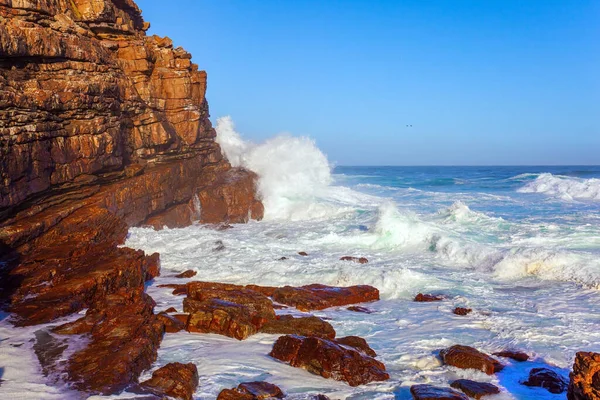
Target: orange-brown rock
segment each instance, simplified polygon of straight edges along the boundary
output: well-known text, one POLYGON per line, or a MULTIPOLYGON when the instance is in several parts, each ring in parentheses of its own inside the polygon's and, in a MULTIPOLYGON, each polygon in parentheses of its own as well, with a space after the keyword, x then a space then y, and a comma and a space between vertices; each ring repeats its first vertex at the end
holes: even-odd
POLYGON ((368 259, 364 257, 363 257, 344 256, 339 259, 342 261, 350 261, 355 262, 360 264, 364 264, 368 263, 368 259))
POLYGON ((498 387, 490 383, 482 382, 477 382, 472 380, 464 379, 459 379, 454 381, 449 385, 452 387, 458 389, 470 397, 478 400, 486 396, 492 395, 500 393, 500 391, 498 387))
POLYGON ((572 372, 570 374, 567 397, 570 400, 585 400, 600 399, 600 354, 592 352, 578 352, 575 358, 572 372))
POLYGON ((296 287, 286 286, 275 290, 272 295, 273 300, 277 302, 295 307, 302 311, 319 310, 332 307, 379 300, 379 291, 372 286, 362 285, 346 287, 335 287, 318 284, 306 285, 308 286, 296 287))
POLYGON ((414 301, 417 302, 430 302, 441 301, 445 299, 445 297, 441 295, 438 295, 426 294, 419 293, 415 296, 414 301))
POLYGON ((453 311, 453 313, 457 315, 464 316, 472 312, 472 308, 456 307, 453 311))
MULTIPOLYGON (((165 332, 170 333, 175 333, 186 329, 187 325, 187 317, 184 323, 179 317, 162 312, 156 316, 162 321, 165 326, 165 332)), ((188 315, 184 314, 186 317, 188 315)))
POLYGON ((301 317, 296 317, 289 315, 282 315, 276 317, 276 318, 268 321, 260 328, 260 332, 272 334, 295 334, 303 336, 314 336, 332 339, 337 335, 333 327, 327 322, 315 316, 301 317))
POLYGON ((455 345, 441 351, 440 355, 444 363, 462 369, 475 369, 491 375, 503 369, 504 367, 501 363, 488 355, 468 346, 459 345, 455 345))
POLYGON ((269 355, 292 366, 302 368, 314 374, 324 377, 347 382, 351 387, 375 381, 384 381, 390 378, 385 371, 385 366, 380 362, 354 349, 342 346, 334 341, 316 337, 307 337, 295 335, 287 335, 279 338, 275 343, 269 355))
POLYGON ((187 293, 187 285, 185 284, 159 284, 161 285, 157 285, 157 287, 162 288, 170 288, 174 289, 172 292, 173 295, 186 295, 187 293))
POLYGON ((237 388, 231 389, 225 389, 218 395, 217 400, 257 400, 277 398, 284 398, 284 395, 280 388, 270 383, 257 381, 258 382, 249 382, 241 383, 237 388))
POLYGON ((368 356, 373 357, 377 356, 376 352, 370 347, 365 339, 357 336, 347 336, 341 338, 335 339, 336 343, 351 347, 368 356))
POLYGON ((503 350, 505 351, 497 352, 493 353, 495 356, 508 358, 521 362, 527 361, 529 359, 529 355, 523 352, 511 350, 503 350))
POLYGON ((168 396, 171 398, 186 400, 191 400, 199 382, 199 378, 196 365, 192 363, 184 364, 176 362, 165 365, 152 373, 152 377, 148 380, 141 383, 140 388, 149 393, 160 396, 168 396))
POLYGON ((66 372, 67 380, 72 382, 73 387, 85 392, 106 394, 119 392, 135 381, 141 372, 150 367, 157 357, 157 350, 164 332, 164 323, 153 314, 154 301, 140 289, 134 291, 123 288, 117 293, 108 295, 88 309, 85 316, 74 322, 57 327, 54 331, 60 334, 76 334, 89 333, 90 341, 87 347, 74 353, 67 361, 66 372))
POLYGON ((190 278, 196 275, 197 273, 197 271, 191 270, 187 270, 183 272, 174 276, 177 278, 190 278))

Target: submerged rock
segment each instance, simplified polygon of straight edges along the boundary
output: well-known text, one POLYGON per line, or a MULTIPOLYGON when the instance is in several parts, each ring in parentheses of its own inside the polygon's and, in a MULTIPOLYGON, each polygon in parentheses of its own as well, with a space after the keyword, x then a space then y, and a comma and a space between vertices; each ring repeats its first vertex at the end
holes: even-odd
POLYGON ((199 383, 199 378, 196 365, 192 363, 184 364, 176 362, 165 365, 152 373, 152 377, 148 380, 141 383, 140 388, 144 389, 153 394, 161 396, 169 396, 176 399, 189 400, 193 400, 193 395, 199 383))
POLYGON ((550 392, 556 394, 560 394, 567 390, 568 383, 563 377, 552 370, 547 368, 533 368, 529 374, 528 380, 522 383, 524 385, 534 387, 539 387, 544 388, 550 392))
POLYGON ((457 315, 464 316, 472 312, 472 309, 470 308, 456 307, 453 311, 453 313, 457 315))
POLYGON ((275 289, 272 295, 273 300, 277 302, 295 307, 302 311, 320 310, 331 307, 374 301, 379 300, 379 291, 372 286, 362 285, 346 287, 335 287, 318 284, 306 285, 308 286, 296 287, 287 286, 275 289))
POLYGON ((351 306, 347 308, 347 310, 355 312, 370 314, 373 312, 369 309, 364 307, 358 306, 351 306))
POLYGON ((468 397, 461 393, 456 391, 449 388, 443 388, 425 384, 420 384, 411 386, 410 391, 412 395, 414 400, 468 400, 468 397))
POLYGON ((503 350, 505 351, 497 352, 493 353, 494 356, 509 358, 519 362, 523 362, 528 360, 530 356, 523 352, 510 350, 503 350))
POLYGON ((260 332, 272 334, 295 334, 303 336, 314 336, 332 339, 337 335, 333 327, 327 322, 315 316, 303 317, 296 317, 289 315, 281 315, 267 322, 260 328, 260 332))
POLYGON ((287 335, 279 338, 275 343, 269 355, 292 366, 302 368, 314 374, 324 377, 347 382, 351 387, 375 381, 384 381, 390 378, 386 372, 384 364, 356 350, 344 347, 334 341, 316 337, 307 337, 295 335, 287 335))
POLYGON ((441 295, 438 295, 426 294, 419 293, 415 296, 414 301, 417 302, 430 302, 441 301, 445 299, 445 297, 441 295))
POLYGON ((303 251, 297 253, 301 256, 308 256, 308 253, 307 253, 303 251))
POLYGON ((368 259, 364 257, 363 257, 344 256, 339 259, 342 261, 350 261, 355 262, 360 264, 364 264, 368 263, 368 259))
POLYGON ((502 364, 488 355, 468 346, 459 345, 455 345, 441 351, 440 355, 444 363, 462 369, 475 369, 483 372, 489 375, 496 373, 504 368, 502 364))
POLYGON ((570 379, 567 397, 570 400, 585 400, 600 399, 600 353, 588 352, 578 352, 575 358, 572 372, 570 374, 570 379))
POLYGON ((241 383, 237 388, 231 389, 225 389, 220 392, 216 400, 256 400, 278 398, 284 398, 284 395, 280 388, 267 382, 249 382, 241 383))
POLYGON ((187 270, 183 272, 174 276, 177 278, 190 278, 196 275, 197 275, 197 271, 191 270, 187 270))
POLYGON ((501 393, 498 387, 490 383, 478 382, 472 380, 464 379, 459 379, 452 382, 450 386, 460 390, 466 394, 471 398, 480 399, 485 396, 501 393))

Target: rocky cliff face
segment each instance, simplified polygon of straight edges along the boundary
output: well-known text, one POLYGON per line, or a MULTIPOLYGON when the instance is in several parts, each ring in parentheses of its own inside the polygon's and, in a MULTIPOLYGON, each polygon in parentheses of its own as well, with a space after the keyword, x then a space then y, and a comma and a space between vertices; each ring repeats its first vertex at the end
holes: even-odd
MULTIPOLYGON (((129 336, 135 342, 137 332, 161 330, 144 295, 126 297, 126 293, 143 291, 144 282, 159 274, 159 255, 147 256, 142 252, 116 246, 123 243, 128 227, 147 224, 157 228, 187 226, 194 220, 205 222, 246 222, 249 218, 262 219, 263 207, 255 195, 255 175, 247 170, 232 168, 222 155, 209 119, 206 91, 206 73, 191 62, 191 55, 181 48, 174 48, 171 39, 145 35, 149 27, 133 0, 0 0, 0 287, 5 306, 14 313, 13 322, 22 325, 40 324, 86 308, 101 316, 103 304, 117 301, 127 309, 103 329, 104 319, 88 318, 93 340, 106 345, 105 331, 126 329, 129 313, 139 326, 129 336)), ((155 359, 159 338, 148 342, 139 357, 131 355, 131 368, 125 360, 119 368, 130 382, 155 359)), ((128 383, 107 381, 99 385, 82 383, 78 375, 78 387, 107 393, 128 383)), ((85 355, 95 353, 90 349, 72 356, 72 363, 92 362, 85 355)))

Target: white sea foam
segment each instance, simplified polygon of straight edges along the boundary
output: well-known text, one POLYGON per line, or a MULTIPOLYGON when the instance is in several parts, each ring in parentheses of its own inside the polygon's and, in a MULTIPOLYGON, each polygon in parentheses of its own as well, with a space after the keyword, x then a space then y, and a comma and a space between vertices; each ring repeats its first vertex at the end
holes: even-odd
POLYGON ((585 200, 600 201, 600 179, 595 178, 585 179, 563 176, 558 176, 548 173, 542 173, 533 181, 528 183, 517 191, 524 193, 540 193, 559 198, 566 201, 581 200, 585 200))

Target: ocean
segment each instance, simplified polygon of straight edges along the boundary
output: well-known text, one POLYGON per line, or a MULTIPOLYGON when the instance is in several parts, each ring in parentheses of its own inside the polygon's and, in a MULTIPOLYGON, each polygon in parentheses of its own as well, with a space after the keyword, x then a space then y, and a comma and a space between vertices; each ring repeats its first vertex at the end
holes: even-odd
MULTIPOLYGON (((382 301, 366 304, 372 314, 350 312, 344 306, 312 313, 332 323, 339 337, 354 334, 364 337, 387 368, 391 380, 357 387, 319 377, 269 358, 268 354, 278 335, 259 334, 242 341, 216 335, 178 333, 165 335, 155 367, 174 361, 196 363, 201 378, 196 399, 214 399, 222 388, 231 388, 244 381, 266 380, 281 387, 291 399, 305 399, 320 392, 334 399, 410 399, 409 387, 417 382, 445 386, 455 378, 468 378, 497 384, 503 393, 489 399, 563 399, 567 396, 521 385, 532 367, 548 367, 567 378, 577 351, 600 351, 600 166, 405 167, 387 166, 332 166, 311 139, 282 135, 256 146, 241 139, 227 118, 217 123, 218 140, 232 164, 248 167, 259 174, 258 188, 265 205, 265 219, 220 230, 196 224, 183 229, 130 228, 126 246, 161 254, 162 275, 146 288, 157 303, 156 312, 171 307, 182 310, 182 297, 157 284, 185 282, 171 276, 191 268, 199 273, 190 280, 281 286, 317 283, 341 286, 367 284, 379 288, 382 301), (525 364, 502 358, 507 368, 493 376, 441 365, 437 352, 454 344, 469 345, 487 353, 508 349, 525 351, 533 358, 525 364), (418 292, 446 295, 445 302, 417 303, 412 300, 418 292), (339 261, 342 256, 368 257, 368 264, 339 261), (457 305, 474 309, 467 317, 454 315, 452 311, 457 305)), ((36 398, 54 398, 56 392, 29 385, 45 395, 36 398)), ((279 313, 303 314, 286 308, 279 313)), ((26 372, 29 360, 20 360, 26 372)), ((128 398, 127 394, 110 398, 128 398)))

